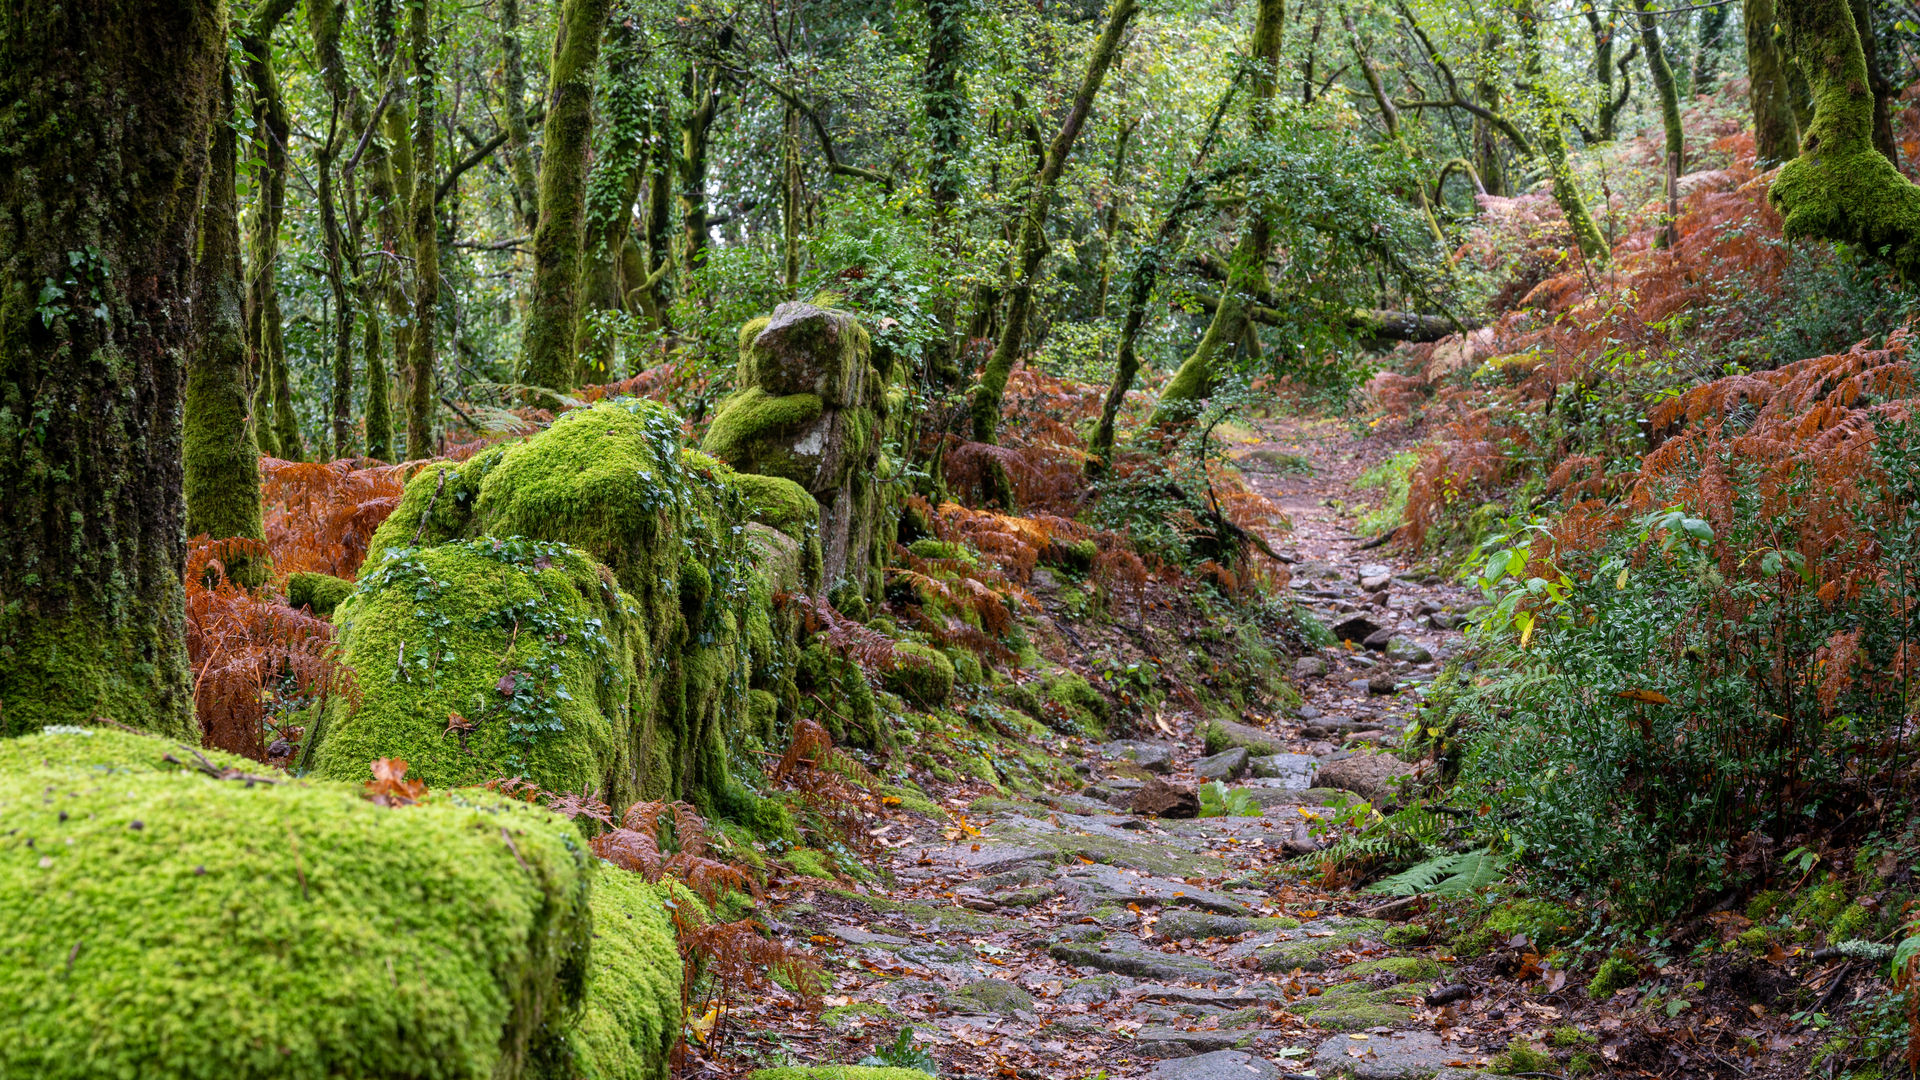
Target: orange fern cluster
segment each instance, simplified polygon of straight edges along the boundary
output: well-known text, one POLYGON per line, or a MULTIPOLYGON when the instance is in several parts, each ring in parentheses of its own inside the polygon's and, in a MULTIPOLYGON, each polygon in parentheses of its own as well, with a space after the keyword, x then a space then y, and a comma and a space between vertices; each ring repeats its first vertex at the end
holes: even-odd
POLYGON ((301 711, 313 708, 327 695, 353 692, 351 673, 336 657, 333 627, 325 620, 287 606, 267 590, 242 588, 227 577, 226 564, 236 559, 264 560, 268 551, 261 542, 241 539, 214 541, 200 536, 191 541, 185 571, 187 644, 193 682, 196 714, 204 744, 262 761, 288 759, 302 732, 301 711))
POLYGON ((351 460, 317 463, 285 461, 269 457, 261 459, 262 487, 267 542, 276 574, 281 576, 305 570, 352 578, 365 558, 372 534, 399 503, 406 481, 420 463, 363 465, 351 460))

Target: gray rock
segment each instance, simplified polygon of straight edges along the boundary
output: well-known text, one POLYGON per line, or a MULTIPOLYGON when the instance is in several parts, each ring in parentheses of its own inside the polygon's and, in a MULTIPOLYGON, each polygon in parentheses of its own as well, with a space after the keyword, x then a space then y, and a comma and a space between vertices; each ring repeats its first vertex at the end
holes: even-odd
MULTIPOLYGON (((1274 928, 1274 920, 1233 916, 1197 911, 1175 911, 1161 916, 1153 926, 1158 938, 1175 941, 1185 939, 1202 940, 1213 937, 1230 937, 1256 930, 1274 928)), ((1210 1002, 1196 1002, 1204 1005, 1210 1002)))
POLYGON ((1396 794, 1396 777, 1417 776, 1423 771, 1420 766, 1407 763, 1387 754, 1355 754, 1336 761, 1323 763, 1315 780, 1319 786, 1337 788, 1355 793, 1376 804, 1392 801, 1396 794))
POLYGON ((1374 650, 1383 650, 1394 635, 1392 629, 1376 629, 1376 630, 1360 641, 1364 647, 1374 650))
POLYGON ((894 945, 903 946, 911 944, 911 939, 890 934, 874 933, 852 927, 835 925, 827 931, 833 936, 846 943, 856 945, 894 945))
POLYGON ((1338 640, 1345 641, 1364 642, 1370 637, 1380 632, 1380 626, 1365 615, 1355 614, 1334 624, 1332 631, 1338 640))
POLYGON ((1354 572, 1356 578, 1379 577, 1391 577, 1393 573, 1392 566, 1375 562, 1360 565, 1354 572))
POLYGON ((1124 975, 1103 974, 1073 981, 1066 986, 1058 997, 1060 1002, 1070 1005, 1086 1005, 1112 1002, 1134 985, 1134 980, 1124 975))
POLYGON ((1366 683, 1366 689, 1369 694, 1376 695, 1390 695, 1396 693, 1398 689, 1398 680, 1391 672, 1382 672, 1371 677, 1366 683))
POLYGON ((1102 744, 1096 748, 1103 756, 1130 761, 1141 768, 1154 773, 1164 774, 1172 772, 1173 748, 1164 743, 1135 740, 1123 740, 1102 744))
POLYGON ((1247 905, 1224 895, 1179 881, 1126 872, 1117 867, 1101 864, 1082 865, 1063 870, 1058 880, 1080 911, 1090 911, 1097 907, 1110 904, 1122 907, 1127 905, 1183 907, 1237 916, 1251 916, 1252 910, 1247 905))
POLYGON ((1352 1080, 1433 1080, 1452 1061, 1460 1060, 1469 1053, 1462 1045, 1448 1042, 1430 1031, 1405 1031, 1386 1035, 1374 1034, 1362 1039, 1339 1035, 1323 1040, 1313 1058, 1314 1067, 1325 1077, 1348 1077, 1352 1080))
POLYGON ((919 995, 928 995, 939 996, 945 994, 946 989, 942 984, 928 980, 915 977, 906 977, 894 982, 880 985, 876 993, 888 1000, 897 1000, 904 997, 919 995))
POLYGON ((1257 755, 1284 753, 1288 748, 1286 739, 1281 735, 1251 726, 1223 720, 1216 720, 1211 722, 1211 729, 1208 739, 1209 745, 1222 745, 1226 748, 1242 747, 1257 755))
POLYGON ((1296 714, 1299 719, 1304 720, 1315 720, 1320 718, 1322 714, 1319 709, 1309 704, 1302 704, 1298 709, 1296 714))
POLYGON ((1160 984, 1136 984, 1127 993, 1136 1000, 1182 1005, 1200 1006, 1215 1009, 1234 1010, 1273 1001, 1284 1001, 1284 995, 1274 987, 1258 984, 1223 989, 1217 988, 1160 984))
POLYGON ((1135 1054, 1149 1058, 1185 1058, 1197 1053, 1216 1052, 1232 1048, 1250 1040, 1250 1033, 1243 1030, 1214 1029, 1210 1030, 1188 1030, 1158 1025, 1146 1025, 1136 1031, 1132 1045, 1135 1054))
POLYGON ((1161 1061, 1147 1076, 1152 1080, 1276 1080, 1282 1073, 1280 1067, 1265 1059, 1238 1050, 1222 1050, 1179 1059, 1161 1061))
POLYGON ((1225 982, 1237 978, 1234 974, 1197 958, 1146 950, 1137 944, 1117 943, 1083 943, 1061 942, 1050 947, 1049 953, 1053 958, 1074 966, 1122 975, 1158 980, 1206 982, 1217 980, 1225 982))
POLYGON ((1324 561, 1309 560, 1296 564, 1293 571, 1296 575, 1304 578, 1322 580, 1338 580, 1341 576, 1340 571, 1324 561))
POLYGON ((974 1011, 992 1015, 1010 1015, 1033 1012, 1035 1002, 1031 994, 1016 984, 1003 979, 988 978, 971 982, 948 995, 948 1004, 960 1012, 974 1011))
POLYGON ((1199 760, 1193 766, 1194 774, 1204 780, 1229 780, 1238 779, 1246 773, 1250 756, 1246 747, 1235 747, 1199 760))
POLYGON ((1443 630, 1452 630, 1457 629, 1465 622, 1460 615, 1451 612, 1437 611, 1428 616, 1429 621, 1436 627, 1443 630))
POLYGON ((1393 660, 1416 664, 1432 662, 1433 654, 1417 642, 1405 637, 1396 635, 1387 642, 1384 650, 1387 657, 1393 660))
POLYGON ((1369 593, 1385 593, 1391 582, 1391 578, 1386 574, 1359 578, 1358 584, 1363 591, 1369 593))
POLYGON ((1322 657, 1311 655, 1298 657, 1295 661, 1294 668, 1294 674, 1296 678, 1324 677, 1330 669, 1327 661, 1322 657))
POLYGON ((1318 765, 1314 758, 1303 754, 1283 753, 1253 758, 1249 762, 1252 775, 1257 778, 1282 780, 1284 787, 1290 790, 1303 790, 1312 786, 1314 775, 1318 765))

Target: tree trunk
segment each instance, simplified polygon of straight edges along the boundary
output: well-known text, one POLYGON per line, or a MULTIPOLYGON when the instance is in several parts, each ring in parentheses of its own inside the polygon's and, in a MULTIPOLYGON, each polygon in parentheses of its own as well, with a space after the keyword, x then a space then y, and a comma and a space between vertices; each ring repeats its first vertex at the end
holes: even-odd
POLYGON ((1850 5, 1868 74, 1869 86, 1873 96, 1873 140, 1875 148, 1898 168, 1899 161, 1898 150, 1891 124, 1891 103, 1898 90, 1884 74, 1877 53, 1877 43, 1873 30, 1870 0, 1850 0, 1850 5))
POLYGON ((680 189, 679 201, 684 231, 683 269, 692 270, 703 264, 705 248, 708 242, 707 185, 709 129, 719 113, 720 89, 717 73, 705 71, 697 61, 689 61, 683 82, 683 90, 692 106, 683 122, 679 159, 680 189))
MULTIPOLYGON (((1512 194, 1500 145, 1499 133, 1494 124, 1480 114, 1475 114, 1472 125, 1473 163, 1486 193, 1498 197, 1506 197, 1512 194)), ((1501 110, 1499 86, 1489 79, 1483 78, 1476 82, 1474 92, 1475 101, 1486 110, 1497 113, 1501 110)), ((1488 33, 1485 43, 1485 53, 1496 54, 1501 45, 1498 34, 1488 33)))
POLYGON ((593 130, 593 76, 610 0, 566 0, 560 11, 553 49, 539 178, 539 222, 533 239, 534 281, 521 350, 519 380, 529 386, 564 392, 578 385, 580 375, 575 346, 582 246, 584 241, 587 157, 593 130))
MULTIPOLYGON (((1186 421, 1199 401, 1209 395, 1219 376, 1219 365, 1249 333, 1245 296, 1252 291, 1265 291, 1268 282, 1265 269, 1271 246, 1271 227, 1262 208, 1250 203, 1248 224, 1232 256, 1228 282, 1203 338, 1162 391, 1149 422, 1152 426, 1186 421)), ((1284 0, 1259 0, 1249 51, 1253 58, 1250 136, 1255 143, 1267 136, 1271 129, 1269 110, 1274 99, 1284 18, 1284 0)))
POLYGON ((1714 4, 1699 12, 1698 32, 1691 73, 1689 91, 1691 95, 1697 96, 1710 92, 1716 72, 1715 51, 1724 32, 1729 15, 1727 4, 1714 4))
POLYGON ((186 358, 195 353, 194 264, 212 118, 220 92, 226 33, 222 0, 72 0, 59 4, 8 4, 0 17, 0 147, 0 375, 0 621, 0 736, 34 732, 49 724, 85 724, 100 717, 186 739, 194 732, 184 639, 182 418, 186 358))
POLYGON ((256 382, 254 408, 262 448, 272 455, 295 461, 304 456, 297 418, 293 415, 276 272, 285 201, 290 120, 273 64, 272 37, 279 23, 292 8, 296 0, 266 0, 239 36, 253 101, 254 156, 259 162, 258 197, 251 236, 247 313, 250 354, 256 382))
POLYGON ((1573 173, 1565 140, 1563 111, 1544 75, 1540 51, 1537 0, 1518 0, 1515 9, 1521 37, 1521 72, 1530 89, 1539 127, 1537 147, 1547 162, 1554 196, 1584 257, 1591 264, 1604 265, 1611 256, 1605 240, 1592 219, 1573 173))
POLYGON ((409 43, 412 56, 415 103, 412 132, 409 207, 415 283, 409 345, 408 457, 416 460, 434 455, 432 422, 437 352, 437 320, 440 280, 434 173, 436 159, 435 72, 428 0, 410 0, 409 43))
POLYGON ((1920 187, 1910 183, 1874 145, 1874 97, 1861 43, 1847 0, 1780 0, 1779 13, 1796 66, 1805 74, 1814 99, 1814 116, 1801 141, 1801 153, 1778 171, 1768 196, 1783 217, 1788 237, 1817 237, 1853 243, 1891 263, 1909 282, 1920 280, 1920 187))
MULTIPOLYGON (((223 70, 221 92, 214 100, 211 147, 194 280, 195 348, 188 354, 183 419, 185 529, 187 536, 264 540, 258 453, 250 416, 235 173, 237 140, 232 123, 233 94, 231 73, 223 70)), ((226 572, 236 583, 252 586, 265 580, 266 565, 253 559, 228 557, 226 572)))
POLYGON ((1784 68, 1784 60, 1774 40, 1775 0, 1744 0, 1744 22, 1749 80, 1749 104, 1753 116, 1757 161, 1765 169, 1797 156, 1799 149, 1799 131, 1792 105, 1790 83, 1784 68))
POLYGON ((1684 140, 1675 79, 1665 54, 1655 16, 1649 0, 1635 0, 1643 48, 1647 55, 1650 79, 1660 104, 1665 136, 1665 193, 1667 204, 1666 220, 1655 244, 1659 247, 1670 247, 1677 242, 1677 180, 1684 170, 1684 140))
POLYGON ((1073 146, 1119 48, 1127 26, 1139 9, 1137 0, 1116 0, 1100 39, 1095 43, 1079 88, 1034 178, 1018 241, 1018 253, 1008 289, 1008 310, 996 347, 973 390, 970 410, 975 441, 994 442, 1004 389, 1023 338, 1031 306, 1033 278, 1050 247, 1046 237, 1046 223, 1053 192, 1073 146))
POLYGON ((331 101, 327 139, 316 151, 317 193, 322 229, 322 251, 334 307, 334 349, 330 411, 334 458, 346 458, 352 455, 352 415, 351 404, 353 361, 354 293, 349 266, 349 257, 339 213, 334 166, 342 147, 352 148, 355 124, 348 123, 366 110, 348 76, 339 43, 340 28, 345 12, 345 0, 307 0, 309 23, 322 82, 331 101))
POLYGON ((521 18, 519 0, 502 0, 500 12, 502 65, 502 94, 505 104, 507 143, 511 182, 509 189, 517 217, 529 233, 535 232, 538 220, 537 176, 532 154, 532 138, 525 104, 526 84, 520 32, 521 18))
MULTIPOLYGON (((590 325, 589 316, 598 311, 621 311, 627 287, 622 287, 622 265, 634 229, 634 205, 645 170, 652 109, 645 97, 644 40, 634 20, 616 17, 606 31, 604 79, 597 98, 601 120, 585 195, 585 236, 576 340, 580 355, 581 381, 602 384, 614 379, 614 341, 609 334, 590 325)), ((644 283, 646 273, 634 285, 644 283)))

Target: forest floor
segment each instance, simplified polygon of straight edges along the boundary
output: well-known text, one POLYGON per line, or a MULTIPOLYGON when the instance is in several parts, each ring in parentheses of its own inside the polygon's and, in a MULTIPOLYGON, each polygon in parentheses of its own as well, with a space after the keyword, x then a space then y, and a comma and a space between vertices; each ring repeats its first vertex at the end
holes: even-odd
POLYGON ((1461 635, 1448 629, 1475 598, 1353 534, 1354 479, 1400 447, 1391 436, 1358 437, 1341 422, 1281 417, 1235 453, 1256 487, 1283 507, 1293 525, 1279 554, 1293 561, 1293 592, 1329 626, 1360 617, 1400 638, 1390 653, 1346 642, 1291 661, 1304 704, 1289 716, 1248 715, 1213 734, 1232 748, 1209 757, 1206 718, 1166 714, 1156 737, 1095 745, 1063 738, 1057 746, 1084 782, 1076 789, 1013 798, 983 786, 937 788, 946 819, 892 810, 873 828, 872 882, 785 878, 770 893, 774 929, 810 949, 828 973, 824 1012, 809 1012, 776 991, 737 1005, 706 1046, 690 1048, 681 1076, 730 1077, 773 1064, 851 1064, 877 1052, 884 1063, 937 1068, 942 1077, 1244 1079, 1295 1076, 1365 1080, 1467 1080, 1491 1069, 1532 1076, 1789 1077, 1806 1075, 1808 1031, 1763 1003, 1801 985, 1782 965, 1659 970, 1639 986, 1597 1003, 1552 953, 1517 934, 1469 960, 1437 940, 1427 902, 1369 894, 1283 864, 1323 842, 1341 805, 1360 796, 1392 802, 1392 777, 1415 768, 1375 747, 1394 744, 1461 635), (1138 791, 1163 779, 1188 786, 1223 780, 1250 816, 1167 818, 1129 812, 1138 791), (1504 1056, 1516 1044, 1542 1056, 1504 1056))

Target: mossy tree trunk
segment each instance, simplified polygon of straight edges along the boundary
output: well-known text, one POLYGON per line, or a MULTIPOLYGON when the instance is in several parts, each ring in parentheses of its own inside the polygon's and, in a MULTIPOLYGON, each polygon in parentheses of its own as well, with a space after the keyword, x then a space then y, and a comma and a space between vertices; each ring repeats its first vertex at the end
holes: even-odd
POLYGON ((1618 25, 1611 13, 1604 14, 1596 5, 1584 5, 1582 9, 1594 43, 1594 72, 1599 93, 1593 139, 1602 143, 1612 142, 1617 138, 1618 117, 1630 98, 1632 82, 1628 67, 1640 47, 1636 44, 1631 46, 1626 54, 1616 58, 1614 48, 1618 25))
MULTIPOLYGON (((1488 116, 1476 111, 1473 115, 1471 131, 1473 163, 1487 194, 1505 198, 1512 194, 1507 174, 1506 163, 1500 144, 1500 132, 1488 116)), ((1475 83, 1474 91, 1475 99, 1486 112, 1497 114, 1501 108, 1500 87, 1490 79, 1482 78, 1475 83)), ((1490 54, 1497 52, 1501 44, 1498 35, 1490 32, 1485 39, 1485 51, 1490 54)))
POLYGON ((683 226, 683 267, 690 270, 703 264, 708 239, 707 180, 709 161, 709 131, 720 113, 723 85, 719 73, 694 60, 689 62, 683 77, 682 90, 690 105, 681 128, 681 151, 676 162, 679 178, 679 204, 683 226))
POLYGON ((585 248, 583 253, 576 343, 579 349, 581 380, 590 384, 613 380, 613 340, 589 324, 594 312, 622 310, 627 289, 645 284, 646 268, 636 265, 633 286, 623 287, 623 274, 634 225, 634 207, 645 172, 652 113, 644 82, 645 43, 636 20, 616 15, 605 31, 603 75, 597 103, 600 119, 585 196, 585 248))
POLYGON ((1684 137, 1675 78, 1665 53, 1653 8, 1649 0, 1636 0, 1635 4, 1642 46, 1647 56, 1650 79, 1660 105, 1665 137, 1664 178, 1667 207, 1666 219, 1657 241, 1657 246, 1670 247, 1677 241, 1676 221, 1678 214, 1677 182, 1684 169, 1684 137))
MULTIPOLYGON (((196 344, 187 359, 183 422, 183 485, 186 535, 219 538, 264 539, 258 454, 250 410, 236 183, 237 139, 232 122, 233 92, 231 73, 222 66, 221 90, 212 103, 211 150, 201 214, 193 299, 196 344)), ((227 558, 227 574, 237 583, 254 586, 265 579, 266 566, 248 558, 227 558)))
POLYGON ((1537 147, 1547 165, 1554 197, 1583 256, 1590 264, 1603 265, 1610 259, 1609 247, 1590 214, 1573 172, 1564 134, 1565 120, 1563 107, 1544 73, 1539 38, 1540 17, 1536 0, 1515 0, 1514 11, 1519 25, 1521 74, 1528 88, 1538 120, 1537 147))
POLYGON ((1847 0, 1780 0, 1778 11, 1792 56, 1807 80, 1814 102, 1813 119, 1802 135, 1800 154, 1781 168, 1769 192, 1769 199, 1782 214, 1788 237, 1817 237, 1857 244, 1894 265, 1909 281, 1920 280, 1920 187, 1910 183, 1874 145, 1874 96, 1864 53, 1847 0))
POLYGON ((973 438, 990 444, 995 439, 1002 395, 1025 333, 1032 303, 1032 281, 1050 246, 1046 236, 1048 212, 1057 182, 1108 71, 1118 53, 1124 33, 1139 8, 1137 0, 1115 0, 1104 29, 1090 55, 1078 89, 1032 180, 1009 283, 1007 312, 995 348, 972 391, 971 410, 973 438))
MULTIPOLYGON (((927 179, 935 243, 941 250, 954 251, 952 212, 962 193, 968 108, 963 68, 966 46, 967 0, 926 0, 927 50, 921 80, 921 100, 927 123, 927 179)), ((958 297, 949 290, 941 290, 936 298, 934 317, 939 330, 926 352, 928 373, 946 384, 956 384, 962 375, 954 358, 958 297)))
POLYGON ((1891 124, 1891 107, 1893 99, 1899 90, 1883 72, 1872 23, 1872 5, 1870 0, 1850 0, 1849 6, 1853 16, 1868 75, 1868 85, 1873 97, 1873 142, 1876 149, 1898 168, 1898 150, 1891 124))
POLYGON ((194 732, 184 643, 182 430, 187 358, 195 353, 194 266, 210 137, 225 55, 226 27, 222 0, 72 0, 59 4, 8 4, 0 13, 0 147, 0 373, 0 626, 0 735, 17 735, 50 724, 84 724, 99 716, 184 738, 194 732))
POLYGON ((1775 41, 1775 0, 1744 0, 1743 9, 1749 83, 1749 104, 1753 120, 1757 160, 1762 167, 1771 167, 1797 156, 1799 149, 1799 129, 1792 105, 1790 83, 1785 70, 1785 61, 1775 41))
POLYGON ((291 122, 273 62, 273 34, 297 0, 266 0, 253 14, 239 38, 252 100, 253 158, 260 162, 249 252, 247 307, 249 348, 256 382, 254 408, 261 448, 272 455, 290 460, 300 460, 305 452, 293 408, 276 275, 285 202, 291 122))
POLYGON ((508 137, 507 145, 511 182, 509 191, 515 206, 517 218, 531 234, 535 230, 538 220, 538 197, 536 172, 532 155, 532 136, 525 103, 526 83, 521 40, 521 17, 519 0, 502 0, 499 13, 500 29, 502 92, 508 137))
POLYGON ((569 390, 579 384, 580 374, 575 341, 579 307, 581 255, 586 229, 587 154, 593 134, 593 80, 610 0, 567 0, 560 9, 552 57, 539 176, 539 218, 533 239, 534 280, 522 344, 518 377, 525 385, 557 391, 569 390))
POLYGON ((429 0, 410 0, 408 42, 413 68, 414 112, 412 119, 409 206, 410 241, 414 259, 414 296, 409 338, 408 457, 416 460, 434 454, 433 425, 440 279, 435 187, 432 177, 437 156, 436 144, 435 59, 429 0))
MULTIPOLYGON (((1248 294, 1267 291, 1266 263, 1271 249, 1271 228, 1263 208, 1250 201, 1248 222, 1231 257, 1228 279, 1204 336, 1164 388, 1149 421, 1150 425, 1178 423, 1190 417, 1195 405, 1210 394, 1220 374, 1219 368, 1238 346, 1252 337, 1255 348, 1257 344, 1247 310, 1248 294)), ((1250 134, 1256 143, 1269 136, 1285 13, 1283 0, 1259 0, 1250 42, 1252 92, 1250 134)))
POLYGON ((307 0, 308 20, 322 83, 329 97, 330 115, 325 141, 316 149, 317 196, 322 230, 322 250, 334 310, 332 383, 329 409, 334 458, 351 457, 353 428, 351 406, 355 307, 352 263, 357 263, 357 249, 348 249, 341 220, 335 165, 343 147, 351 154, 355 141, 355 118, 364 114, 357 87, 350 81, 340 46, 340 30, 345 11, 345 0, 307 0))

